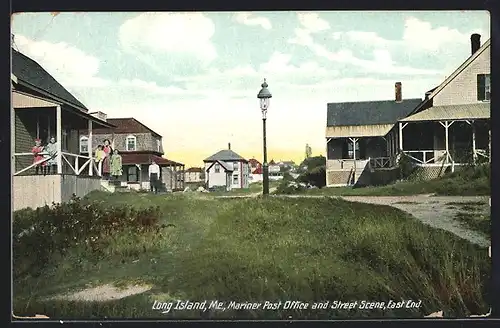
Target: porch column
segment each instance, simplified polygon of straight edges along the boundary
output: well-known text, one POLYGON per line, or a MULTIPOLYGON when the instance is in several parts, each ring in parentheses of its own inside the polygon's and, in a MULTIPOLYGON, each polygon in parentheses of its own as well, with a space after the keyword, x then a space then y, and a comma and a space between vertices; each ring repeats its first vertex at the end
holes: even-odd
POLYGON ((177 165, 175 165, 174 168, 174 187, 175 185, 174 189, 177 189, 178 185, 178 178, 177 165))
POLYGON ((325 156, 326 160, 330 159, 328 157, 328 148, 329 142, 330 142, 332 138, 327 138, 326 143, 326 154, 325 156))
POLYGON ((183 165, 182 168, 182 188, 184 191, 185 187, 185 165, 183 165))
MULTIPOLYGON (((139 189, 143 189, 142 180, 142 164, 135 164, 136 166, 136 171, 138 175, 139 185, 139 189)), ((128 171, 128 166, 127 169, 128 171)))
POLYGON ((492 158, 491 150, 491 125, 488 130, 488 134, 489 146, 489 154, 488 158, 490 164, 491 162, 491 156, 492 158))
POLYGON ((354 166, 353 179, 353 185, 356 181, 356 174, 357 168, 356 161, 357 163, 356 156, 356 144, 358 140, 358 138, 349 138, 350 140, 353 144, 353 162, 354 166))
POLYGON ((88 123, 88 153, 90 158, 89 161, 89 176, 93 176, 93 170, 94 172, 93 164, 94 160, 93 159, 93 155, 92 136, 92 120, 89 120, 88 123))
POLYGON ((169 165, 170 173, 170 187, 173 192, 174 189, 174 173, 173 166, 171 165, 169 165))
POLYGON ((476 164, 477 160, 476 143, 476 130, 475 126, 474 121, 472 121, 468 124, 470 124, 472 128, 472 143, 473 159, 473 163, 476 164))
POLYGON ((399 151, 403 152, 403 130, 407 123, 404 126, 402 122, 399 122, 399 151))
POLYGON ((56 109, 56 137, 57 141, 56 145, 57 149, 57 153, 56 157, 57 161, 57 172, 58 174, 62 174, 62 117, 61 106, 57 104, 56 109))
POLYGON ((446 159, 446 163, 449 163, 450 158, 451 160, 451 156, 449 153, 449 128, 453 122, 454 121, 448 122, 450 121, 447 121, 443 122, 439 122, 445 129, 445 145, 446 159))

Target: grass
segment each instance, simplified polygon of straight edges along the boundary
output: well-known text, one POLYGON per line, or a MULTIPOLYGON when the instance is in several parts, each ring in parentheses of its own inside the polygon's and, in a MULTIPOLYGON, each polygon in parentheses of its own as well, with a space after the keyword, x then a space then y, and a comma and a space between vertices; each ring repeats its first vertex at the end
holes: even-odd
POLYGON ((491 216, 489 212, 483 210, 485 206, 484 202, 451 202, 446 205, 451 205, 455 208, 460 208, 456 214, 455 219, 468 228, 479 232, 488 236, 491 236, 491 216))
MULTIPOLYGON (((366 300, 382 301, 406 299, 423 301, 419 309, 353 310, 298 310, 205 312, 204 317, 227 319, 252 318, 268 319, 290 318, 318 319, 364 317, 419 317, 442 309, 448 317, 460 317, 473 313, 486 313, 489 308, 486 291, 491 268, 490 261, 485 250, 442 230, 436 230, 391 207, 348 202, 337 199, 280 199, 274 198, 228 199, 200 198, 193 195, 156 195, 132 193, 108 194, 98 192, 89 195, 89 201, 102 200, 112 205, 129 204, 139 207, 158 205, 162 210, 164 222, 173 225, 158 236, 122 234, 113 235, 97 259, 82 248, 75 247, 36 277, 28 276, 14 280, 14 314, 19 315, 44 314, 53 318, 114 318, 135 317, 164 318, 169 317, 151 309, 154 300, 165 302, 169 300, 272 301, 300 300, 304 302, 366 300), (107 283, 122 285, 129 283, 151 284, 155 287, 146 293, 104 303, 52 300, 44 300, 47 296, 107 283)), ((170 315, 176 318, 200 318, 199 311, 181 311, 170 315)))
MULTIPOLYGON (((211 191, 210 195, 219 196, 228 196, 241 195, 245 195, 262 192, 263 185, 262 182, 257 182, 253 183, 250 183, 249 188, 239 189, 234 189, 230 191, 212 192, 211 191)), ((270 180, 269 183, 269 187, 272 188, 276 187, 279 185, 280 181, 270 180)))
POLYGON ((356 188, 348 187, 344 187, 313 189, 303 191, 307 194, 318 195, 345 196, 401 196, 423 194, 434 194, 440 196, 485 196, 491 194, 490 171, 489 167, 480 166, 475 168, 468 168, 449 174, 444 175, 443 177, 427 181, 401 181, 385 186, 363 187, 356 188))

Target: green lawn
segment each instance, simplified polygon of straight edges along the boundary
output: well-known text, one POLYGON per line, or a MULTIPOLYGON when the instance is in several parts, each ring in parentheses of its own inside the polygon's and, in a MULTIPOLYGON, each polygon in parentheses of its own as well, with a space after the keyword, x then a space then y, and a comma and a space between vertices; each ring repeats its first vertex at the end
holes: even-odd
POLYGON ((489 167, 480 166, 482 167, 471 168, 451 174, 448 174, 440 178, 427 181, 403 181, 384 186, 352 188, 353 187, 338 187, 315 189, 305 190, 304 193, 313 195, 352 196, 358 195, 361 196, 401 196, 421 194, 433 194, 445 196, 482 196, 491 194, 490 171, 489 167))
POLYGON ((487 236, 491 236, 491 213, 488 211, 484 211, 484 204, 481 202, 469 202, 463 203, 455 202, 451 202, 446 204, 449 208, 457 208, 458 210, 455 219, 468 228, 479 232, 487 236))
MULTIPOLYGON (((256 182, 249 185, 249 188, 239 189, 234 189, 230 191, 212 192, 211 191, 210 195, 219 196, 246 195, 249 194, 262 192, 262 188, 263 188, 262 182, 256 182)), ((279 185, 280 181, 275 181, 271 180, 270 182, 269 180, 269 187, 271 188, 276 187, 279 185)))
MULTIPOLYGON (((489 307, 485 294, 491 267, 487 251, 442 230, 436 230, 391 207, 348 202, 336 199, 282 199, 272 198, 228 199, 200 198, 193 195, 156 195, 132 193, 105 194, 98 192, 89 196, 90 208, 98 201, 107 206, 131 205, 138 207, 160 206, 162 223, 169 226, 156 232, 118 232, 102 236, 104 242, 94 249, 79 245, 73 246, 61 257, 53 256, 46 268, 38 271, 36 276, 24 274, 14 280, 14 311, 15 315, 42 314, 57 318, 165 317, 151 309, 154 300, 164 301, 177 299, 234 301, 295 300, 307 301, 362 300, 384 301, 406 299, 423 300, 419 309, 369 310, 328 310, 228 311, 211 313, 212 318, 305 318, 314 319, 360 317, 417 317, 443 309, 446 316, 462 316, 472 313, 486 313, 489 307), (140 282, 154 285, 151 291, 119 300, 102 303, 92 302, 46 301, 45 297, 70 290, 107 283, 123 284, 140 282)), ((175 317, 200 317, 199 312, 174 312, 175 317)))

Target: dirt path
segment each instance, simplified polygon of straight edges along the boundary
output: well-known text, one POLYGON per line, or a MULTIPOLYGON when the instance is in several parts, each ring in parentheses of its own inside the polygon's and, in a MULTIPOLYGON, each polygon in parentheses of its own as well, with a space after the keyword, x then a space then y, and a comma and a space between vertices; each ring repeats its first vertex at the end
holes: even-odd
POLYGON ((413 196, 389 196, 381 197, 353 196, 341 197, 348 201, 352 201, 392 206, 409 213, 424 223, 433 227, 449 231, 460 237, 478 245, 486 247, 490 246, 490 239, 480 233, 467 228, 460 224, 455 218, 456 214, 461 211, 460 204, 482 203, 479 208, 486 213, 490 211, 488 196, 436 196, 417 195, 413 196))
MULTIPOLYGON (((490 211, 489 202, 489 196, 442 196, 420 195, 415 195, 411 196, 345 196, 340 198, 349 201, 392 206, 409 213, 424 223, 436 228, 448 231, 460 237, 480 246, 487 247, 491 244, 490 239, 479 232, 469 229, 458 222, 455 218, 456 214, 461 211, 460 204, 466 205, 472 203, 481 203, 480 208, 486 213, 490 211)), ((326 196, 318 195, 272 195, 272 197, 301 198, 321 198, 326 196)), ((226 198, 247 198, 259 196, 262 193, 257 193, 238 196, 219 196, 226 198)))

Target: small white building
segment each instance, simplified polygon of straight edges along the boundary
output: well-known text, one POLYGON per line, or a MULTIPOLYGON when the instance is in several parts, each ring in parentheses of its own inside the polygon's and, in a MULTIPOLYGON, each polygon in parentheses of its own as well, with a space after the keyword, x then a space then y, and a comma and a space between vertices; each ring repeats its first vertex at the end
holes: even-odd
POLYGON ((188 168, 185 172, 185 182, 188 183, 193 183, 202 182, 204 179, 203 168, 197 167, 190 167, 192 168, 188 168))
POLYGON ((249 184, 249 175, 250 173, 248 161, 230 149, 232 148, 229 142, 228 148, 220 151, 209 157, 204 160, 205 166, 205 181, 207 188, 225 186, 226 190, 248 188, 249 184))

